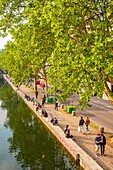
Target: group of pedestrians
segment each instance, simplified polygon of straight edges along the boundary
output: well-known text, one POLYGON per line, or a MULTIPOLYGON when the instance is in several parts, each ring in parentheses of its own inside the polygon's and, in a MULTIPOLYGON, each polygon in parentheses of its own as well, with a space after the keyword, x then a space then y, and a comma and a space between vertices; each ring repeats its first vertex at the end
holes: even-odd
MULTIPOLYGON (((105 153, 106 138, 103 133, 101 134, 98 133, 94 139, 95 145, 95 154, 98 158, 99 155, 103 155, 104 157, 105 153), (100 154, 99 152, 100 150, 100 154)), ((38 106, 36 102, 36 107, 37 105, 36 110, 39 112, 41 112, 41 115, 45 117, 48 117, 48 121, 54 125, 58 125, 58 121, 56 117, 54 119, 52 115, 52 114, 47 115, 49 114, 45 111, 46 110, 42 108, 44 107, 46 100, 46 95, 44 95, 42 99, 42 106, 41 104, 40 106, 38 102, 38 106)), ((89 128, 90 120, 87 116, 85 121, 84 119, 81 115, 80 121, 79 119, 78 131, 83 133, 83 135, 85 131, 88 135, 89 133, 89 128)), ((72 136, 69 128, 69 125, 65 125, 67 126, 64 129, 64 133, 67 139, 68 138, 73 138, 73 134, 72 136)), ((55 110, 59 111, 58 110, 59 103, 57 99, 55 99, 55 110)), ((36 99, 38 98, 38 94, 39 94, 37 90, 36 89, 35 94, 36 99)), ((31 100, 34 104, 34 97, 31 99, 30 97, 30 102, 31 100)), ((29 100, 29 96, 25 95, 25 99, 26 97, 28 101, 29 100)))
POLYGON ((52 123, 54 125, 58 125, 58 121, 56 117, 54 118, 51 113, 48 118, 48 122, 52 123))
MULTIPOLYGON (((42 108, 45 104, 46 100, 46 95, 44 95, 42 99, 42 108)), ((39 94, 37 90, 36 89, 35 94, 36 100, 38 98, 38 94, 39 94)))
MULTIPOLYGON (((103 155, 104 157, 105 152, 106 138, 103 133, 100 134, 98 133, 94 140, 95 142, 95 150, 97 158, 101 153, 101 155, 103 155), (99 148, 100 150, 100 154, 99 153, 99 148)), ((81 119, 79 121, 78 131, 81 132, 82 130, 83 135, 85 131, 84 130, 84 123, 86 127, 86 131, 89 135, 89 127, 90 121, 88 117, 87 117, 85 121, 82 116, 81 119)))
POLYGON ((99 153, 99 148, 100 150, 101 155, 105 156, 105 148, 106 142, 106 138, 103 133, 99 134, 99 132, 95 138, 95 148, 97 158, 100 154, 99 153))
MULTIPOLYGON (((106 136, 105 138, 104 134, 100 134, 98 133, 94 140, 95 142, 95 152, 97 153, 95 153, 97 157, 101 154, 102 155, 104 156, 105 150, 106 140, 106 136), (100 154, 99 152, 100 149, 100 154)), ((78 131, 83 133, 83 135, 85 131, 88 135, 89 133, 89 127, 90 121, 88 117, 87 116, 85 121, 84 119, 81 115, 81 117, 79 121, 78 131)), ((51 113, 49 116, 48 116, 46 111, 43 108, 41 112, 44 117, 48 117, 48 121, 54 125, 58 125, 58 121, 55 117, 54 119, 51 113)), ((70 134, 69 124, 68 126, 67 124, 64 130, 65 136, 68 138, 73 138, 73 135, 70 134)), ((42 99, 42 108, 45 104, 46 100, 46 96, 44 95, 42 99)), ((55 99, 55 110, 59 111, 58 110, 58 101, 59 100, 55 99)), ((38 91, 35 91, 36 99, 38 98, 38 91)), ((33 99, 34 101, 34 98, 33 99)))
MULTIPOLYGON (((102 155, 104 156, 105 150, 106 140, 106 136, 105 138, 104 134, 100 134, 98 133, 94 140, 95 142, 95 152, 97 153, 95 153, 97 157, 101 154, 102 155), (100 149, 100 153, 99 155, 99 151, 100 149)), ((90 121, 88 117, 87 116, 85 121, 84 119, 81 115, 81 117, 79 121, 78 131, 83 133, 84 135, 84 131, 85 132, 89 134, 89 127, 90 121)), ((58 121, 55 117, 54 119, 51 113, 49 116, 48 115, 47 113, 43 108, 41 112, 44 117, 48 117, 48 119, 48 121, 54 125, 58 125, 58 121)), ((66 125, 66 127, 64 129, 65 136, 68 138, 73 138, 73 134, 72 136, 70 133, 69 125, 66 125)), ((44 95, 42 99, 42 108, 45 104, 46 100, 46 96, 44 95)), ((59 100, 55 99, 55 110, 59 111, 58 110, 58 101, 59 100)), ((35 91, 36 99, 38 98, 38 91, 35 91)), ((33 99, 34 101, 34 98, 33 99)))
POLYGON ((79 121, 78 131, 81 132, 81 130, 83 134, 84 132, 84 123, 86 126, 86 132, 89 133, 89 127, 90 121, 88 117, 87 116, 86 121, 84 120, 82 116, 81 115, 81 119, 79 121))

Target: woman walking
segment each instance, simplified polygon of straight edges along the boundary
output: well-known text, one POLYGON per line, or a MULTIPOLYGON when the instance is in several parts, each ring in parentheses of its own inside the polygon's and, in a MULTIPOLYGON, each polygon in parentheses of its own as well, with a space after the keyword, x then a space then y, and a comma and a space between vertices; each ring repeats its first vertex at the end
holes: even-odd
POLYGON ((86 126, 86 132, 89 133, 89 127, 90 121, 88 117, 87 117, 85 122, 86 126))

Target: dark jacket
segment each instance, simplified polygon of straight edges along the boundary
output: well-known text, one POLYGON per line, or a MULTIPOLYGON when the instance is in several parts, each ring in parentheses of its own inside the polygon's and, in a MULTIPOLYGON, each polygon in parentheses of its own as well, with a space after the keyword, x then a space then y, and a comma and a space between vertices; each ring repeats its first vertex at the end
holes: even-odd
POLYGON ((85 122, 84 119, 81 119, 79 122, 79 126, 84 125, 85 122))
POLYGON ((101 140, 100 144, 105 145, 106 145, 106 138, 103 134, 103 136, 101 136, 101 140))

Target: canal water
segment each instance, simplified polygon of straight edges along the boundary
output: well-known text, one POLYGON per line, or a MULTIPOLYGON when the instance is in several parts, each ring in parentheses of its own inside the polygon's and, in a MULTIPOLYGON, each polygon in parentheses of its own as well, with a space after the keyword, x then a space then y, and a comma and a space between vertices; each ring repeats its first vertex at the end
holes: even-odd
POLYGON ((0 170, 73 170, 77 169, 75 164, 72 160, 68 154, 44 125, 38 119, 34 113, 27 107, 23 101, 12 89, 3 79, 0 79, 0 170))

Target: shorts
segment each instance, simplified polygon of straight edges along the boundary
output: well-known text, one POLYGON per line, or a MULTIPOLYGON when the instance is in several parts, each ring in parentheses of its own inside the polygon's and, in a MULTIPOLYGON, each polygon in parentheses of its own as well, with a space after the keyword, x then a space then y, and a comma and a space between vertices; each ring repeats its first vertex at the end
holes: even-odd
POLYGON ((99 145, 95 145, 96 149, 96 152, 99 151, 99 145))

